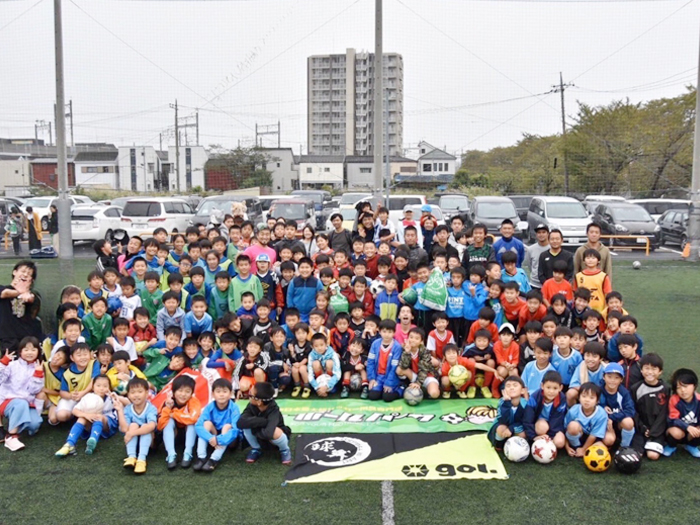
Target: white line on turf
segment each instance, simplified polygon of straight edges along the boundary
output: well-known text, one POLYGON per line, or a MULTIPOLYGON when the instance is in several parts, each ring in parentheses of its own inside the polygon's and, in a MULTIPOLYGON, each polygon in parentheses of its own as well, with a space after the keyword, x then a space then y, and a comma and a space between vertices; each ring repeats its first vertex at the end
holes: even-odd
POLYGON ((661 251, 665 251, 682 255, 682 252, 677 250, 674 250, 669 248, 663 247, 659 247, 660 252, 661 251))
POLYGON ((395 523, 394 503, 393 488, 393 482, 386 480, 381 482, 382 500, 382 525, 394 525, 395 523))

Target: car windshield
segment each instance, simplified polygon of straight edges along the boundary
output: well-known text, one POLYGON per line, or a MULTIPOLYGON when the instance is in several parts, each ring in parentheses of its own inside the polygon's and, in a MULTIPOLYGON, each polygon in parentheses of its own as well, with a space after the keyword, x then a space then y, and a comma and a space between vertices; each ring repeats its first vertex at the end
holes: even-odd
POLYGON ((359 193, 345 193, 341 198, 338 205, 352 205, 364 198, 371 197, 371 194, 359 193))
POLYGON ((547 203, 547 216, 552 219, 584 219, 589 217, 583 205, 577 202, 566 202, 556 203, 547 203))
POLYGON ((197 211, 196 216, 209 216, 216 209, 230 214, 233 201, 223 200, 210 200, 206 201, 203 201, 197 211))
POLYGON ((481 202, 478 207, 478 217, 489 219, 510 218, 517 216, 516 210, 512 202, 481 202))
POLYGON ((282 203, 276 202, 270 209, 270 216, 278 218, 278 217, 282 217, 286 219, 301 220, 306 219, 306 205, 299 203, 282 203))
POLYGON ((161 213, 161 207, 159 202, 136 202, 132 201, 127 203, 124 209, 123 215, 127 217, 150 217, 159 216, 161 213))
POLYGON ((614 214, 617 220, 624 222, 651 222, 653 220, 647 211, 640 207, 634 206, 624 207, 614 209, 614 214))
MULTIPOLYGON (((437 219, 438 221, 443 219, 442 209, 437 207, 433 206, 431 208, 431 215, 437 219)), ((422 214, 421 210, 422 206, 411 206, 415 217, 420 217, 422 214)))
POLYGON ((25 201, 24 205, 25 207, 30 206, 34 208, 46 208, 50 206, 52 199, 48 198, 33 198, 25 201))
POLYGON ((296 195, 313 201, 315 205, 323 205, 323 194, 319 193, 292 192, 292 195, 296 195))
POLYGON ((524 208, 529 206, 530 203, 532 199, 532 197, 509 197, 514 203, 516 207, 524 208))
POLYGON ((357 214, 357 211, 353 208, 344 208, 346 209, 342 209, 338 212, 342 215, 344 221, 347 221, 354 220, 357 214))
POLYGON ((444 196, 440 198, 440 207, 444 209, 455 209, 464 210, 468 209, 468 198, 463 196, 444 196))

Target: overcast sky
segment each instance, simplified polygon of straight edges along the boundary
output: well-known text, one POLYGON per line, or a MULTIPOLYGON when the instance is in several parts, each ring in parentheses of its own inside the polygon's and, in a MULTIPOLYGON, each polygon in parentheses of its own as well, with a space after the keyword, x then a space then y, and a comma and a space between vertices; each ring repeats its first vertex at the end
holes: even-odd
MULTIPOLYGON (((565 81, 576 85, 565 92, 569 121, 575 116, 577 100, 596 105, 627 96, 635 102, 680 94, 686 85, 697 83, 700 0, 634 1, 629 2, 405 0, 384 0, 384 50, 404 55, 404 146, 409 147, 422 139, 453 152, 514 144, 524 133, 551 134, 561 130, 559 94, 535 96, 550 90, 562 70, 565 81)), ((160 132, 164 133, 163 146, 175 143, 166 133, 173 126, 174 112, 169 106, 177 97, 183 117, 200 108, 200 144, 252 145, 255 126, 281 122, 282 145, 306 151, 306 57, 315 54, 344 53, 346 48, 374 50, 374 0, 250 0, 192 1, 63 0, 66 98, 73 100, 76 142, 111 142, 118 145, 147 144, 158 146, 160 132)), ((0 137, 33 137, 35 119, 50 120, 55 96, 52 0, 20 0, 0 2, 0 137)))

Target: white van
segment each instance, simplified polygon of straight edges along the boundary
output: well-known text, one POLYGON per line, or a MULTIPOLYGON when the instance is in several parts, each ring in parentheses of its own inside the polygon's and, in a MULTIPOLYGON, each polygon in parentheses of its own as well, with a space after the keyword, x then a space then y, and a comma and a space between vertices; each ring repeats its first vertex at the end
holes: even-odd
POLYGON ((155 197, 151 198, 140 198, 131 200, 126 203, 123 210, 121 220, 122 227, 130 237, 137 235, 145 237, 151 236, 154 230, 161 227, 165 229, 169 234, 177 232, 184 233, 194 215, 193 210, 187 202, 181 199, 162 197, 155 197))

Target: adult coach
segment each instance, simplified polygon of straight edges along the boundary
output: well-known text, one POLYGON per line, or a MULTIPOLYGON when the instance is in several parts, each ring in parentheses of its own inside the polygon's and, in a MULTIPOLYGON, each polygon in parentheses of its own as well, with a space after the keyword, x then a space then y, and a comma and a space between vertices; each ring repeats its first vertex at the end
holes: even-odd
POLYGON ((37 275, 36 265, 31 261, 20 261, 14 267, 12 273, 12 281, 9 286, 0 286, 0 351, 4 354, 6 350, 17 351, 17 347, 21 339, 27 336, 34 336, 40 340, 44 339, 40 321, 37 316, 40 305, 39 297, 31 290, 37 275))
POLYGON ((543 284, 539 279, 539 267, 540 255, 549 249, 549 228, 545 223, 540 223, 535 227, 536 243, 526 247, 525 265, 529 267, 530 271, 530 276, 529 280, 530 284, 533 289, 541 289, 543 284))
POLYGON ((584 269, 583 258, 583 254, 588 249, 596 249, 601 255, 599 266, 602 271, 612 280, 612 261, 609 249, 600 242, 601 231, 601 227, 597 222, 593 222, 587 225, 587 242, 576 250, 574 257, 574 276, 584 269))
POLYGON ((566 281, 572 281, 574 274, 574 266, 573 262, 574 256, 571 252, 562 249, 563 237, 561 230, 557 229, 552 229, 549 233, 549 249, 541 253, 538 265, 538 280, 542 283, 553 277, 553 266, 555 261, 562 260, 567 263, 567 270, 565 276, 566 281))
POLYGON ((257 232, 256 237, 257 243, 250 245, 243 253, 251 258, 251 273, 257 273, 257 267, 255 262, 259 254, 267 254, 271 260, 270 269, 273 266, 277 258, 277 253, 269 244, 271 240, 271 230, 266 226, 261 226, 257 232))

